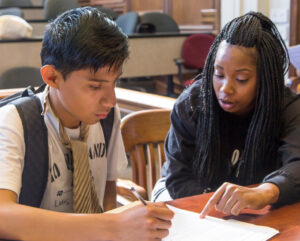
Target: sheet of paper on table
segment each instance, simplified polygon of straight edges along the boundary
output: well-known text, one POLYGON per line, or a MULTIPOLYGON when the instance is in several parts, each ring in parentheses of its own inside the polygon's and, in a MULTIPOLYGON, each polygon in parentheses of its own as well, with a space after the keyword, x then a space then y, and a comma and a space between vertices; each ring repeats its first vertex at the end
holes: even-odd
POLYGON ((219 240, 226 241, 264 241, 269 239, 280 232, 275 229, 268 227, 264 226, 260 226, 239 221, 231 219, 227 220, 216 218, 208 216, 204 219, 200 219, 199 214, 192 212, 180 209, 173 206, 168 205, 169 208, 174 211, 175 215, 172 221, 172 226, 169 231, 169 236, 163 239, 162 241, 215 241, 219 240))

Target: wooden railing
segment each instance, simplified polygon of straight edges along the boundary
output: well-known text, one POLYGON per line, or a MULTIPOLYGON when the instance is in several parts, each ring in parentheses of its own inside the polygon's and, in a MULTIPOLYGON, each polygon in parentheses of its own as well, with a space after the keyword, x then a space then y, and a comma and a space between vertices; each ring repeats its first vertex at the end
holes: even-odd
MULTIPOLYGON (((157 108, 172 109, 176 99, 159 95, 146 93, 117 87, 115 90, 116 92, 117 102, 120 108, 120 110, 123 114, 127 114, 135 111, 147 109, 155 109, 157 108)), ((0 99, 2 99, 17 92, 23 90, 22 89, 4 89, 0 90, 0 99)))

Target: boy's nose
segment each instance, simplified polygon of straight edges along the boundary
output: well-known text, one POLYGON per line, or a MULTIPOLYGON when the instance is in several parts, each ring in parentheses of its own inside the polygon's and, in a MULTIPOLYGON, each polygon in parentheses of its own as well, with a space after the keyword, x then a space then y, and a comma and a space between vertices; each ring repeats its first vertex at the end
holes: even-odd
POLYGON ((101 104, 106 107, 111 108, 115 106, 117 101, 116 102, 116 98, 115 89, 114 89, 110 91, 107 91, 105 96, 104 97, 103 99, 102 97, 101 104))

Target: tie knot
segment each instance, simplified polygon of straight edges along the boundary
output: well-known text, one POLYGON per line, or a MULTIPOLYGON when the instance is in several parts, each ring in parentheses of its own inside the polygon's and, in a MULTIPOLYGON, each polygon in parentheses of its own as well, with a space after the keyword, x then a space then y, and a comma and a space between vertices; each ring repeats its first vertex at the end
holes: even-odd
MULTIPOLYGON (((71 141, 64 128, 61 122, 59 122, 59 131, 62 144, 67 148, 71 148, 71 141)), ((81 141, 86 142, 88 137, 89 127, 87 124, 83 123, 81 123, 80 128, 80 136, 79 141, 81 141)))
POLYGON ((80 140, 84 141, 85 142, 86 142, 88 137, 89 127, 87 124, 81 122, 80 129, 80 140))

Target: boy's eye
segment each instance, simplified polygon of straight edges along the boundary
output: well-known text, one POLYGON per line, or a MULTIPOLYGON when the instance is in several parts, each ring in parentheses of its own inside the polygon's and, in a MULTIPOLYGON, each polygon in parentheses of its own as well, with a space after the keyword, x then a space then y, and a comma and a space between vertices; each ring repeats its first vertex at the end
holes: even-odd
POLYGON ((89 87, 93 90, 98 90, 102 88, 102 85, 90 85, 89 87))

